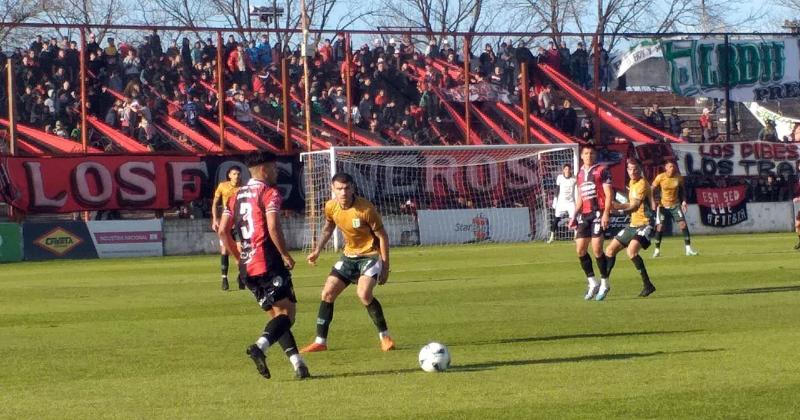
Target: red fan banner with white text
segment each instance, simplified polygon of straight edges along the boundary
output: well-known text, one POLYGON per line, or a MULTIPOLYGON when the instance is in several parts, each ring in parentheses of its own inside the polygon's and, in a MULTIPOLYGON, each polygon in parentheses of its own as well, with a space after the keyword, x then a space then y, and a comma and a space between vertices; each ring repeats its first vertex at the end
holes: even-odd
POLYGON ((201 193, 201 187, 208 177, 206 166, 199 157, 157 156, 86 156, 81 157, 28 158, 16 157, 4 157, 0 163, 0 197, 16 209, 25 212, 62 213, 89 210, 137 209, 167 209, 197 199, 201 193))

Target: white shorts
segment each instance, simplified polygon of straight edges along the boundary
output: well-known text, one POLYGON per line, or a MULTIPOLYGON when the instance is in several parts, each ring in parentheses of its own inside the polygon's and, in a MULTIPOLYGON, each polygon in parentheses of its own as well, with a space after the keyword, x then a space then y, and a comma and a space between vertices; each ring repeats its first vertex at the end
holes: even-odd
POLYGON ((554 208, 556 217, 562 217, 567 216, 570 218, 574 218, 575 212, 575 207, 574 203, 568 202, 566 203, 558 203, 554 208))

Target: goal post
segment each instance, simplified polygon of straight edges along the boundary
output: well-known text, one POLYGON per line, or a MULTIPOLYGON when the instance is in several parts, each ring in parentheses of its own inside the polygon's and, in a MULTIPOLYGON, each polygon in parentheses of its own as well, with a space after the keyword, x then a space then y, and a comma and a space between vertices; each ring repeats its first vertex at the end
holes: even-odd
MULTIPOLYGON (((341 147, 301 154, 305 190, 306 224, 304 246, 308 250, 317 242, 324 223, 324 203, 332 197, 330 181, 335 172, 347 172, 354 178, 357 194, 372 202, 381 214, 391 245, 429 245, 459 243, 502 242, 517 242, 546 239, 552 214, 552 202, 557 192, 556 179, 565 164, 578 165, 578 144, 537 144, 532 145, 432 146, 341 147)), ((338 250, 340 239, 337 233, 331 245, 338 250)), ((560 236, 567 236, 564 229, 560 236)))

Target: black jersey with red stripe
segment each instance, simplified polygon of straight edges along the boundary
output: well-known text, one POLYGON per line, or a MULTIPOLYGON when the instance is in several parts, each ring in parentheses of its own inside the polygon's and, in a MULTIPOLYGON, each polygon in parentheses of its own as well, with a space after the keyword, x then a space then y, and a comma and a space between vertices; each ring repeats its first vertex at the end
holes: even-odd
POLYGON ((588 168, 581 167, 577 175, 577 186, 582 202, 582 207, 579 209, 580 213, 584 214, 600 210, 601 212, 605 207, 605 192, 603 188, 603 184, 612 184, 612 180, 610 172, 605 165, 596 164, 588 168))
POLYGON ((260 180, 251 178, 247 184, 239 189, 236 195, 231 198, 225 211, 232 213, 234 220, 234 230, 238 232, 241 240, 240 272, 246 272, 248 276, 256 276, 285 270, 282 258, 268 232, 267 214, 280 211, 282 201, 280 193, 277 188, 269 186, 260 180))

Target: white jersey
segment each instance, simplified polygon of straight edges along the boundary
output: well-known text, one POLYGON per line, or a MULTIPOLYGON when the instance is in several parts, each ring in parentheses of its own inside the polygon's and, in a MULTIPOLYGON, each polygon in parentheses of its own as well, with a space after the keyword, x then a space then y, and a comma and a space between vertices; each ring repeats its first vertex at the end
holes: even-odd
POLYGON ((577 179, 574 176, 567 178, 562 175, 564 174, 559 174, 556 181, 556 185, 558 186, 558 193, 554 201, 553 206, 557 215, 564 213, 568 213, 571 218, 574 214, 575 210, 575 191, 577 179))

